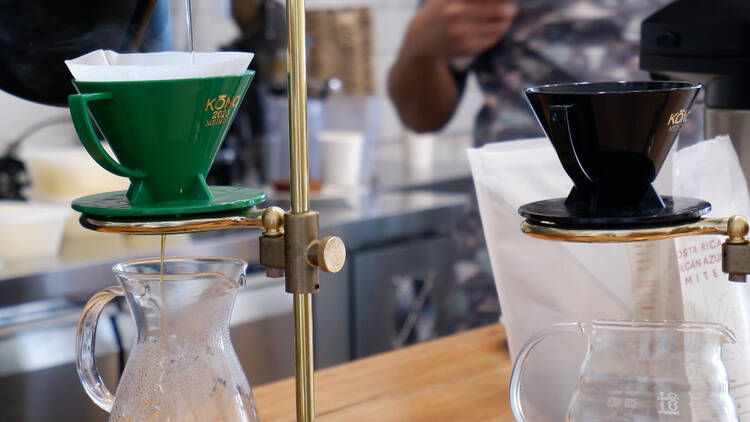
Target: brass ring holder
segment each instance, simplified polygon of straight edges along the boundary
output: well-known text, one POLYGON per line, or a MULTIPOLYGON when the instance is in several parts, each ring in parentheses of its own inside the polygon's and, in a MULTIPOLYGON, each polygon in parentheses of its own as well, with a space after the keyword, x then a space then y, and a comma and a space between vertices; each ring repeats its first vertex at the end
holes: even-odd
POLYGON ((747 236, 750 228, 747 220, 741 216, 733 216, 728 218, 702 218, 692 223, 666 226, 648 226, 637 228, 614 228, 600 229, 568 228, 526 220, 521 223, 521 231, 529 236, 545 240, 571 242, 594 243, 612 243, 646 241, 697 235, 723 235, 728 237, 722 246, 722 270, 729 275, 730 281, 745 282, 750 270, 750 241, 747 236))
POLYGON ((635 228, 581 229, 571 229, 553 225, 539 224, 526 219, 521 226, 522 232, 532 237, 556 241, 594 243, 609 243, 643 241, 697 235, 727 235, 728 218, 703 218, 693 223, 669 226, 663 226, 635 228))
POLYGON ((190 216, 185 218, 163 219, 126 219, 116 220, 108 219, 104 220, 87 214, 82 214, 78 221, 84 228, 105 233, 114 233, 134 235, 141 234, 176 234, 215 230, 245 228, 263 228, 262 216, 266 209, 247 209, 239 213, 235 212, 228 214, 203 214, 199 216, 190 216))

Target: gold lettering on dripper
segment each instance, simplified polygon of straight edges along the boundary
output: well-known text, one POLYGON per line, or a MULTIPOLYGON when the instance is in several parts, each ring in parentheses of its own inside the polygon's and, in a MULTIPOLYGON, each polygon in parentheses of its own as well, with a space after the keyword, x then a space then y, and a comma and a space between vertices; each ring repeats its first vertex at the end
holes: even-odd
POLYGON ((207 99, 204 109, 204 112, 208 112, 212 113, 210 118, 206 120, 205 125, 208 127, 228 123, 231 114, 234 110, 240 104, 241 96, 238 95, 231 97, 226 94, 222 94, 214 98, 207 99))
POLYGON ((681 129, 682 126, 688 118, 690 111, 686 111, 685 109, 681 109, 679 112, 671 113, 668 122, 668 131, 673 132, 681 129))

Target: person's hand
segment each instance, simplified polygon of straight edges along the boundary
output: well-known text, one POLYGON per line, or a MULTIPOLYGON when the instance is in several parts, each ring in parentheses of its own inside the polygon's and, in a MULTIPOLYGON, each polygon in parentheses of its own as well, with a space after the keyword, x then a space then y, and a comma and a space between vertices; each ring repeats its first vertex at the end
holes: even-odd
POLYGON ((512 0, 428 0, 415 15, 408 27, 401 54, 406 57, 416 59, 451 59, 456 57, 476 55, 497 43, 507 32, 518 12, 518 8, 512 0))

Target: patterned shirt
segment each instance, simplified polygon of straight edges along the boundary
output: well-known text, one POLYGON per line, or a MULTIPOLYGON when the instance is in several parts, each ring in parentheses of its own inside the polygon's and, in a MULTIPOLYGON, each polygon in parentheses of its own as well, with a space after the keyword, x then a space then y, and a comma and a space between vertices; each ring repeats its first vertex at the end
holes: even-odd
POLYGON ((498 44, 476 57, 466 69, 456 71, 457 65, 453 65, 457 80, 462 87, 468 71, 474 72, 485 97, 485 104, 478 114, 475 123, 475 144, 480 145, 487 142, 541 136, 542 132, 521 93, 522 89, 536 85, 587 81, 636 80, 648 80, 650 75, 638 69, 640 25, 643 19, 667 3, 670 0, 518 0, 519 13, 510 30, 498 44))

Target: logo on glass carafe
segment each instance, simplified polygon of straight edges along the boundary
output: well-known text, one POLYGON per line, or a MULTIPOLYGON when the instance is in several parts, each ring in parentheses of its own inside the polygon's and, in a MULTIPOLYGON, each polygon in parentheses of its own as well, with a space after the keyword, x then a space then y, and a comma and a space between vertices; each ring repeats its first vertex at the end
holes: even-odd
POLYGON ((607 407, 612 408, 634 409, 638 409, 640 405, 636 396, 638 396, 638 392, 634 391, 610 390, 607 399, 607 407))
POLYGON ((639 402, 637 398, 636 398, 639 394, 635 391, 612 390, 608 392, 609 395, 606 402, 607 407, 612 408, 636 409, 641 407, 639 402))
POLYGON ((221 94, 215 98, 210 98, 206 100, 204 111, 212 113, 210 119, 206 120, 205 126, 213 126, 223 124, 228 122, 232 110, 238 106, 240 102, 241 96, 239 95, 232 97, 225 94, 221 94))
POLYGON ((657 395, 657 400, 659 403, 659 407, 658 414, 663 415, 679 416, 679 397, 677 393, 671 393, 659 392, 657 395))

